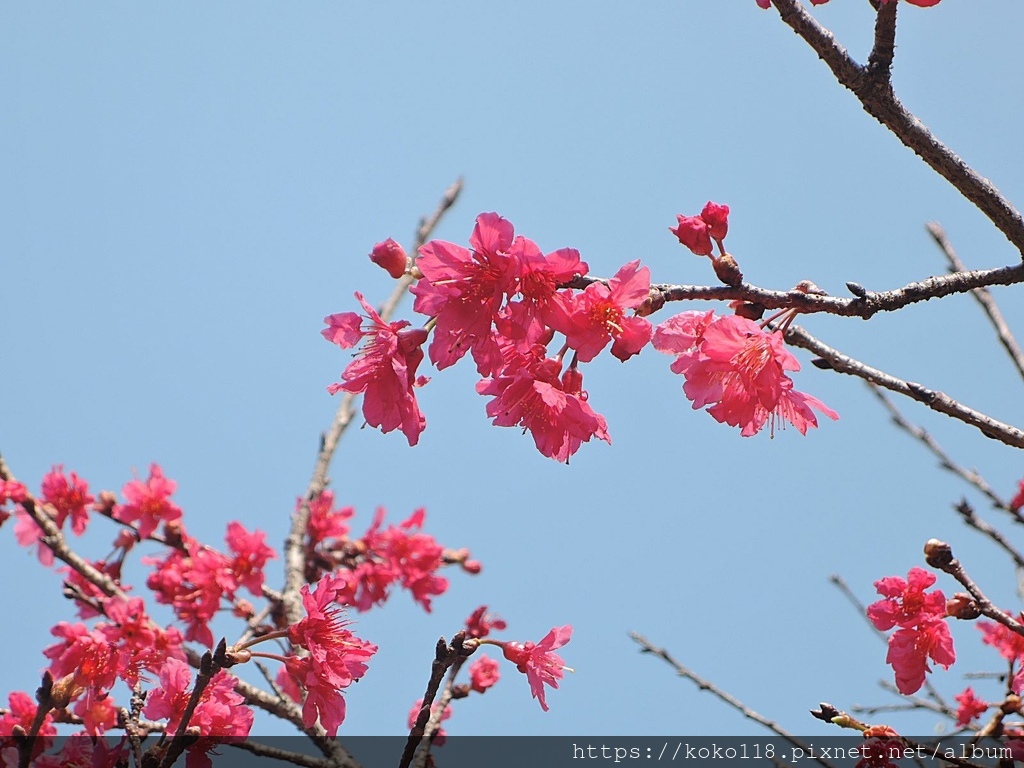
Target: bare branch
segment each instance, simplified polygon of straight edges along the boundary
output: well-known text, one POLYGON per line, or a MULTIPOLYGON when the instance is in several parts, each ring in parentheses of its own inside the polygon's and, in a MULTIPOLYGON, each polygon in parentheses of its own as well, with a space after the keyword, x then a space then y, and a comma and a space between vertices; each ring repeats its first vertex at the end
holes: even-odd
MULTIPOLYGON (((1024 352, 1017 343, 1004 318, 994 298, 985 287, 972 288, 971 293, 981 306, 993 326, 1002 345, 1009 355, 1019 374, 1024 378, 1024 352)), ((951 271, 957 273, 962 273, 967 271, 966 267, 954 250, 940 224, 936 222, 929 222, 926 227, 929 233, 943 252, 949 264, 951 271)))
POLYGON ((792 345, 806 349, 824 359, 826 367, 838 372, 856 376, 884 388, 909 397, 926 405, 933 410, 940 412, 978 428, 983 434, 1013 447, 1024 448, 1024 432, 1020 429, 996 420, 966 406, 938 391, 931 390, 919 384, 903 380, 866 365, 831 348, 809 334, 803 328, 793 325, 785 333, 786 341, 792 345))
POLYGON ((839 83, 854 93, 866 111, 898 137, 903 144, 914 151, 937 173, 948 181, 967 199, 980 209, 1024 256, 1024 219, 1016 209, 990 182, 975 171, 931 133, 897 98, 888 80, 873 77, 868 67, 859 65, 825 28, 821 26, 798 0, 772 0, 783 21, 805 40, 831 70, 839 83))
MULTIPOLYGON (((667 650, 655 646, 642 635, 631 631, 630 636, 640 647, 642 653, 647 653, 657 656, 674 668, 678 675, 691 680, 702 690, 708 691, 747 718, 773 732, 793 745, 808 752, 808 746, 784 729, 777 723, 751 709, 727 692, 698 676, 675 659, 667 650)), ((831 768, 831 764, 819 758, 814 758, 820 765, 831 768)), ((812 749, 808 754, 814 754, 812 749)))
POLYGON ((935 538, 927 542, 925 546, 926 561, 929 566, 936 568, 952 576, 963 586, 974 600, 981 614, 996 621, 1017 634, 1024 636, 1024 625, 994 605, 968 575, 962 565, 953 555, 950 545, 935 538))
MULTIPOLYGON (((759 304, 768 309, 796 309, 805 314, 822 313, 867 319, 879 312, 895 311, 915 303, 971 291, 977 288, 996 285, 1011 285, 1024 283, 1024 263, 1009 266, 928 277, 896 289, 879 292, 865 290, 855 282, 846 285, 858 287, 858 293, 853 299, 794 290, 782 291, 771 290, 745 283, 738 286, 708 286, 665 284, 652 284, 651 289, 652 302, 656 308, 669 301, 697 300, 728 301, 740 300, 759 304)), ((607 283, 607 279, 594 276, 576 277, 564 287, 582 289, 595 282, 607 283)))
POLYGON ((868 383, 869 388, 889 413, 894 424, 918 440, 934 455, 938 458, 940 467, 957 475, 988 498, 994 506, 1013 516, 1016 522, 1024 524, 1024 515, 1010 506, 1008 502, 998 495, 976 470, 969 470, 956 463, 942 448, 926 430, 907 421, 899 410, 878 386, 868 383))

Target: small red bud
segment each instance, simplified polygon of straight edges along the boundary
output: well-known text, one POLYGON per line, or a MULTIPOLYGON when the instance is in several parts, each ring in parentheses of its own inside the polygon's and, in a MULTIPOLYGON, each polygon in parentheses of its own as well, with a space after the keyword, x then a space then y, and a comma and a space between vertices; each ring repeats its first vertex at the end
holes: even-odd
POLYGON ((408 260, 403 247, 393 239, 389 238, 374 245, 370 257, 373 262, 387 271, 389 275, 396 279, 400 278, 407 272, 408 260))

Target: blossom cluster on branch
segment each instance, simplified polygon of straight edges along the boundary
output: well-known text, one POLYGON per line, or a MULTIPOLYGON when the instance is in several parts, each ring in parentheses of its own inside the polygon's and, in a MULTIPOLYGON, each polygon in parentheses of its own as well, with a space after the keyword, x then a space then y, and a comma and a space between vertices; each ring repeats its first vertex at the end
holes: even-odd
MULTIPOLYGON (((359 293, 355 294, 365 313, 344 312, 327 316, 322 336, 345 350, 362 343, 361 350, 329 392, 363 393, 363 415, 367 423, 386 432, 399 428, 413 446, 427 425, 414 392, 429 380, 417 373, 429 338, 428 357, 440 371, 470 354, 481 377, 476 392, 490 398, 485 411, 495 425, 518 427, 530 432, 541 454, 565 463, 583 443, 595 439, 611 442, 605 419, 591 407, 580 367, 605 351, 625 363, 653 341, 654 349, 677 356, 670 369, 685 376, 684 392, 696 408, 705 407, 716 420, 739 428, 744 436, 754 435, 766 425, 794 425, 801 433, 818 424, 814 410, 836 419, 837 414, 815 398, 797 391, 787 373, 801 367, 784 346, 782 334, 795 313, 786 311, 759 323, 745 317, 714 317, 712 313, 682 313, 655 327, 645 318, 655 311, 649 269, 632 260, 607 281, 593 281, 580 291, 568 286, 589 271, 577 250, 566 247, 547 254, 531 240, 515 233, 512 224, 494 212, 478 215, 468 248, 444 241, 427 241, 412 261, 391 238, 375 245, 370 258, 393 276, 414 275, 414 311, 429 317, 425 325, 417 328, 404 320, 387 324, 359 293)), ((699 216, 679 216, 673 234, 695 254, 710 257, 717 277, 730 286, 743 282, 736 259, 724 249, 730 207, 709 201, 699 216)))

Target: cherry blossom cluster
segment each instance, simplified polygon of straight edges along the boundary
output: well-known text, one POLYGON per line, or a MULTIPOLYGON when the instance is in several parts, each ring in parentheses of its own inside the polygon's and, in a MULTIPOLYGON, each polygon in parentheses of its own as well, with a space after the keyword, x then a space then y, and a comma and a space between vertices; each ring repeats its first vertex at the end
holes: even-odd
POLYGON ((899 627, 889 638, 887 660, 894 670, 897 689, 905 695, 913 694, 921 688, 930 669, 929 659, 947 669, 956 661, 952 638, 947 623, 947 600, 940 590, 926 592, 936 581, 936 575, 915 566, 910 570, 906 579, 897 576, 887 577, 875 582, 875 588, 883 598, 867 607, 867 617, 880 632, 899 627))
MULTIPOLYGON (((343 349, 363 345, 329 392, 362 393, 365 423, 387 432, 400 428, 410 445, 415 445, 426 426, 415 392, 429 381, 417 371, 426 356, 439 371, 470 355, 481 378, 475 390, 490 399, 485 412, 496 426, 518 427, 530 432, 540 453, 563 463, 591 438, 611 443, 606 420, 590 406, 581 368, 606 350, 623 363, 654 341, 655 348, 678 356, 672 370, 687 377, 684 393, 720 421, 740 428, 744 437, 755 434, 766 424, 794 424, 802 434, 818 423, 812 409, 836 419, 837 415, 816 399, 796 391, 786 371, 799 370, 798 362, 784 347, 782 335, 793 314, 773 328, 774 317, 760 324, 740 317, 716 318, 710 313, 683 313, 655 329, 645 317, 655 311, 649 269, 635 260, 622 266, 611 279, 582 281, 589 269, 576 249, 564 248, 545 254, 534 241, 516 234, 512 224, 494 212, 479 214, 467 247, 444 241, 427 241, 412 261, 393 239, 376 244, 370 258, 393 276, 412 275, 413 310, 429 318, 421 328, 406 321, 387 322, 356 292, 362 311, 328 315, 321 335, 343 349)), ((718 279, 732 286, 743 282, 738 265, 723 244, 729 228, 729 206, 709 201, 698 217, 679 215, 672 234, 695 254, 709 256, 718 279)))
MULTIPOLYGON (((248 598, 277 597, 265 587, 264 567, 277 556, 262 531, 250 531, 237 521, 228 523, 223 553, 187 534, 181 509, 171 500, 177 485, 154 463, 146 479, 136 478, 123 486, 120 499, 106 491, 93 496, 85 479, 56 465, 42 480, 38 498, 16 480, 0 480, 0 524, 13 516, 15 536, 23 546, 37 546, 40 562, 53 565, 53 539, 36 519, 43 514, 54 527, 80 536, 96 515, 118 525, 111 555, 73 568, 65 565, 65 594, 74 600, 80 621, 61 621, 50 630, 56 641, 46 649, 48 688, 34 701, 22 691, 10 694, 8 710, 0 709, 0 766, 17 753, 16 742, 34 727, 40 765, 74 765, 82 739, 71 739, 60 756, 45 756, 56 721, 73 723, 92 738, 125 726, 123 711, 115 705, 119 683, 126 690, 159 682, 140 712, 171 736, 184 729, 199 740, 189 745, 189 766, 209 765, 207 754, 219 738, 247 736, 254 714, 237 688, 240 682, 227 668, 260 657, 280 661, 279 686, 300 708, 306 728, 319 722, 332 737, 345 718, 344 689, 364 675, 377 646, 356 636, 347 626, 346 607, 363 610, 385 603, 395 585, 407 590, 426 611, 449 585, 438 570, 455 564, 470 574, 482 570, 466 549, 447 550, 422 530, 426 512, 420 508, 399 524, 385 525, 385 510, 378 509, 367 532, 360 539, 350 536, 351 508, 335 508, 333 493, 326 491, 310 501, 305 551, 309 583, 300 590, 305 616, 294 625, 257 623, 280 614, 270 609, 258 614, 248 598), (141 558, 151 569, 146 584, 158 603, 170 605, 179 626, 161 624, 150 615, 143 597, 130 595, 132 587, 120 579, 126 556, 143 542, 161 546, 165 553, 141 558), (221 641, 215 653, 206 653, 217 664, 193 680, 188 661, 187 642, 214 648, 213 618, 227 612, 248 622, 247 638, 232 647, 221 641), (286 645, 265 653, 258 645, 273 640, 286 645)), ((483 658, 471 671, 473 689, 483 691, 497 680, 497 671, 483 658)), ((474 621, 479 636, 505 624, 481 612, 474 621)), ((95 756, 95 765, 116 764, 117 751, 95 756)))

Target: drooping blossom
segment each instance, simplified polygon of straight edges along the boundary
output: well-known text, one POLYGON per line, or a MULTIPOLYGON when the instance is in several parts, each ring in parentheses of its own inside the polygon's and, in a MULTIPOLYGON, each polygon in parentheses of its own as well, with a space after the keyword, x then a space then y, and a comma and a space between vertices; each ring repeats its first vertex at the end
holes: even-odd
POLYGON ((424 277, 410 289, 415 296, 414 311, 437 319, 429 349, 430 359, 439 370, 451 366, 471 350, 481 376, 490 375, 501 363, 501 354, 492 329, 505 298, 516 290, 517 264, 509 253, 515 239, 513 224, 496 213, 482 213, 477 218, 470 240, 470 249, 444 241, 430 241, 420 248, 416 265, 424 277))
POLYGON ((876 590, 884 599, 871 604, 867 609, 867 615, 876 628, 882 631, 887 631, 895 626, 910 627, 924 620, 944 617, 946 613, 946 598, 940 589, 928 593, 924 591, 936 583, 936 575, 919 567, 912 567, 905 579, 895 576, 882 578, 874 583, 876 590))
POLYGON ((906 579, 899 577, 886 577, 875 582, 876 591, 884 598, 867 607, 867 615, 876 628, 882 631, 899 627, 888 639, 888 651, 886 660, 894 669, 896 686, 901 693, 909 695, 920 689, 930 668, 929 659, 947 669, 956 661, 952 638, 946 620, 946 598, 940 590, 927 593, 926 589, 934 584, 936 579, 933 573, 915 567, 910 570, 906 579))
MULTIPOLYGON (((12 736, 15 726, 20 726, 25 733, 29 732, 38 710, 38 703, 26 693, 19 691, 12 691, 8 697, 8 709, 0 717, 0 738, 8 738, 12 736)), ((51 714, 46 714, 42 724, 38 731, 39 735, 45 737, 55 736, 57 732, 51 714)))
POLYGON ((179 548, 172 549, 165 558, 143 557, 142 563, 155 567, 147 579, 147 586, 155 593, 158 602, 173 606, 177 617, 186 624, 185 639, 199 642, 209 647, 213 647, 213 635, 208 625, 214 616, 224 607, 223 601, 235 601, 237 590, 245 587, 257 595, 263 580, 262 568, 268 558, 276 555, 263 542, 265 535, 261 532, 250 533, 237 522, 228 526, 227 543, 234 556, 229 557, 208 546, 202 545, 181 528, 178 533, 181 543, 179 548))
POLYGON ((472 690, 482 693, 495 684, 500 678, 500 666, 498 662, 487 656, 482 656, 475 661, 471 665, 469 670, 472 690))
POLYGON ((342 606, 338 603, 346 577, 343 573, 323 577, 313 592, 307 584, 302 587, 301 594, 306 615, 296 624, 288 628, 287 636, 292 645, 306 649, 309 655, 286 657, 286 667, 293 680, 306 692, 303 707, 303 723, 310 728, 318 719, 330 735, 334 737, 345 716, 345 703, 340 691, 365 674, 370 657, 377 651, 377 646, 362 640, 347 629, 342 606))
POLYGON ((839 416, 816 398, 796 390, 787 372, 800 370, 800 363, 785 348, 781 333, 764 331, 757 323, 737 315, 715 317, 706 312, 691 311, 682 313, 664 322, 654 331, 653 346, 660 351, 678 356, 670 369, 685 376, 684 392, 696 409, 704 406, 717 421, 741 428, 742 436, 753 436, 767 424, 790 423, 804 435, 808 428, 817 426, 815 410, 835 420, 839 416))
POLYGON ((486 406, 486 412, 496 426, 518 426, 530 432, 537 448, 544 455, 561 462, 567 462, 583 443, 595 438, 611 443, 605 419, 591 408, 582 385, 582 373, 572 366, 562 374, 561 360, 544 357, 541 350, 535 348, 529 356, 512 352, 506 355, 506 365, 499 376, 477 382, 477 393, 494 397, 486 406))
POLYGON ((959 704, 957 711, 957 726, 962 727, 966 726, 985 712, 990 705, 986 702, 976 697, 972 687, 968 687, 962 692, 954 697, 959 704))
POLYGON ((651 340, 651 323, 642 317, 627 315, 627 311, 639 307, 650 296, 650 270, 637 260, 624 265, 608 283, 591 283, 584 291, 574 294, 567 292, 558 295, 561 301, 561 310, 550 318, 552 327, 566 335, 566 344, 576 352, 579 363, 590 362, 612 341, 612 355, 624 362, 637 353, 651 340))
POLYGON ((403 247, 391 238, 375 244, 371 252, 370 257, 373 262, 387 271, 390 276, 396 279, 400 278, 405 274, 408 264, 407 256, 403 247))
POLYGON ((956 661, 952 638, 947 623, 940 619, 921 620, 914 628, 900 628, 889 637, 886 661, 894 668, 896 688, 905 695, 916 693, 924 683, 927 673, 931 671, 928 663, 929 659, 947 669, 956 661))
MULTIPOLYGON (((1003 658, 1010 662, 1024 661, 1024 637, 1001 624, 983 620, 977 622, 976 627, 983 635, 982 642, 995 648, 1003 658)), ((1024 620, 1024 615, 1018 614, 1017 621, 1024 620)))
POLYGON ((567 625, 559 628, 553 628, 539 643, 525 642, 527 643, 511 642, 495 643, 502 647, 504 657, 516 665, 519 671, 526 674, 533 697, 537 699, 544 711, 548 711, 544 685, 558 688, 558 681, 564 677, 564 670, 569 669, 554 651, 568 643, 572 634, 572 627, 567 625))
POLYGON ((154 463, 150 468, 150 476, 145 482, 138 479, 126 483, 122 489, 122 495, 127 503, 116 506, 113 514, 114 518, 122 522, 136 524, 139 536, 144 539, 149 536, 163 523, 175 522, 181 518, 183 511, 169 500, 176 489, 176 482, 165 477, 160 466, 154 463))
POLYGON ((426 424, 415 397, 414 388, 424 386, 429 379, 415 374, 424 356, 421 346, 427 340, 427 331, 421 328, 411 328, 408 320, 386 323, 358 292, 354 295, 365 310, 368 323, 364 326, 358 314, 349 312, 330 315, 323 320, 328 326, 320 332, 328 340, 345 350, 366 339, 358 357, 350 363, 342 374, 342 382, 330 385, 327 390, 332 394, 343 391, 355 394, 363 393, 362 413, 367 423, 385 433, 400 428, 411 446, 415 445, 426 424))

